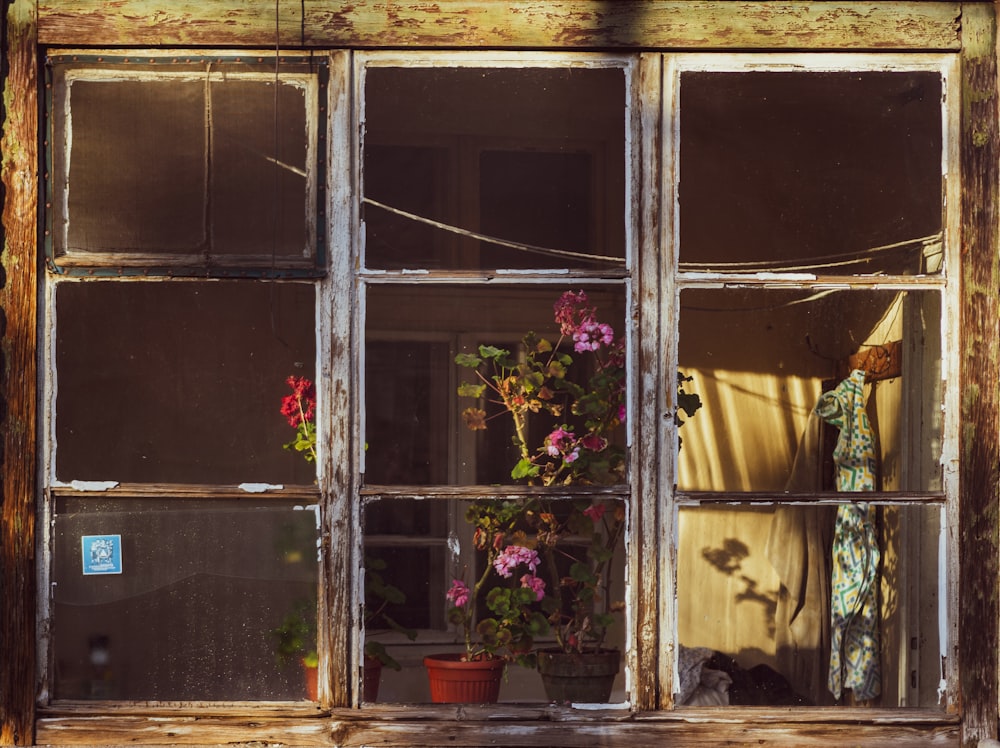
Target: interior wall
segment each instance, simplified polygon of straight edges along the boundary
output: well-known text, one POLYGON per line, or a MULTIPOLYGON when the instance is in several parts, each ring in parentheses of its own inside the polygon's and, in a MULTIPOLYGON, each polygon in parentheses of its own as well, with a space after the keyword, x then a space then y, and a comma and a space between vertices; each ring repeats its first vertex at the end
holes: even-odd
MULTIPOLYGON (((819 631, 829 620, 829 586, 794 585, 797 572, 829 581, 834 506, 701 506, 680 511, 678 557, 678 622, 681 645, 714 649, 736 659, 743 669, 765 664, 787 677, 796 691, 816 705, 833 702, 826 686, 830 639, 819 631), (788 601, 789 587, 799 590, 800 599, 788 601), (796 603, 806 607, 794 614, 796 603)), ((714 327, 688 324, 688 338, 698 340, 724 364, 719 369, 685 368, 682 349, 682 372, 695 378, 684 387, 701 395, 703 406, 681 429, 682 445, 678 460, 679 489, 686 490, 781 492, 790 489, 808 492, 830 487, 832 464, 822 456, 834 446, 815 437, 819 419, 809 417, 819 395, 837 379, 794 377, 752 370, 737 355, 726 358, 714 327)), ((879 507, 882 705, 934 705, 938 643, 938 536, 941 520, 937 508, 879 507)), ((926 403, 936 401, 935 386, 916 386, 920 382, 934 382, 938 357, 922 354, 937 347, 937 316, 928 296, 894 294, 887 298, 878 316, 866 311, 852 319, 846 312, 840 318, 861 348, 902 340, 906 361, 902 375, 871 382, 864 387, 865 408, 877 436, 877 491, 930 490, 936 480, 925 449, 913 451, 908 445, 934 441, 939 420, 926 403)), ((788 355, 794 345, 770 345, 770 321, 745 322, 738 336, 753 335, 760 362, 788 355)), ((804 361, 787 368, 805 368, 804 361)))

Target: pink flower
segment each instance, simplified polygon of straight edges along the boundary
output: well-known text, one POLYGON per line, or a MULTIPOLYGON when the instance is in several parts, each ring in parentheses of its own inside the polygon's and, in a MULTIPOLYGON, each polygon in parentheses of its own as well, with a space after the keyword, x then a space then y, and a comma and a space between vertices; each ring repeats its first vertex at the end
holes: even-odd
POLYGON ((592 318, 583 321, 571 336, 575 342, 574 346, 575 352, 598 351, 602 345, 607 346, 612 344, 614 337, 613 329, 605 323, 599 323, 592 318))
POLYGON ((563 293, 554 305, 555 321, 560 324, 562 335, 572 336, 578 324, 577 317, 581 314, 587 301, 587 295, 582 290, 578 293, 568 291, 563 293))
POLYGON ((446 598, 450 601, 457 607, 463 607, 468 603, 470 596, 470 590, 462 580, 454 579, 451 587, 446 593, 446 598))
POLYGON ((553 457, 557 457, 564 452, 571 451, 574 445, 573 441, 574 437, 573 432, 564 429, 560 427, 552 431, 545 439, 546 449, 547 453, 553 457))
POLYGON ((540 563, 539 557, 536 551, 521 546, 509 545, 493 560, 493 565, 498 574, 505 578, 511 578, 514 568, 521 564, 526 564, 533 574, 540 563))
POLYGON ((536 597, 536 601, 540 601, 544 598, 545 585, 544 580, 532 574, 524 574, 520 580, 522 588, 532 589, 536 597))
POLYGON ((598 452, 602 451, 608 446, 608 440, 595 434, 588 434, 579 441, 584 448, 594 452, 598 452))
POLYGON ((606 506, 602 504, 594 504, 583 510, 583 514, 590 518, 595 523, 599 522, 606 510, 606 506))

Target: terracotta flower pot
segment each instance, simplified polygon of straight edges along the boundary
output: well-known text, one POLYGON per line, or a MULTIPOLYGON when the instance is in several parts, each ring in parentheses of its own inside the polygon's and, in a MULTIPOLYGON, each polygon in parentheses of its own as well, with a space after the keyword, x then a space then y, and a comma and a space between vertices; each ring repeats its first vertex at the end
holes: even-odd
POLYGON ((504 671, 505 663, 503 659, 490 659, 463 661, 460 654, 442 654, 424 657, 424 664, 427 670, 432 701, 436 703, 494 703, 498 701, 501 679, 504 671))
POLYGON ((609 701, 615 677, 619 670, 621 654, 618 650, 604 650, 594 653, 565 653, 558 650, 543 650, 538 653, 538 667, 547 697, 552 701, 560 703, 604 703, 609 701))
POLYGON ((308 699, 312 701, 318 701, 318 666, 307 665, 304 659, 302 663, 308 699))
POLYGON ((363 701, 368 702, 373 702, 377 701, 383 665, 381 661, 373 657, 364 656, 363 665, 363 701))

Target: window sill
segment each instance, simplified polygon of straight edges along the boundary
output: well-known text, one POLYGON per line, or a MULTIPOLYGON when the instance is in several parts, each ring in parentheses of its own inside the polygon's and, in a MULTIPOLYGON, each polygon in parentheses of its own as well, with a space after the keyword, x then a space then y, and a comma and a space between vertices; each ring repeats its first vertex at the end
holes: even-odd
POLYGON ((894 747, 960 744, 960 716, 933 710, 905 710, 766 708, 689 708, 666 712, 635 712, 619 709, 579 709, 549 705, 373 705, 358 709, 325 710, 303 703, 217 704, 64 704, 40 710, 36 737, 39 745, 161 745, 165 744, 206 745, 255 741, 296 746, 399 746, 432 745, 473 746, 501 743, 513 746, 559 745, 568 747, 651 745, 667 742, 672 745, 742 744, 748 741, 777 746, 804 748, 850 743, 894 747))

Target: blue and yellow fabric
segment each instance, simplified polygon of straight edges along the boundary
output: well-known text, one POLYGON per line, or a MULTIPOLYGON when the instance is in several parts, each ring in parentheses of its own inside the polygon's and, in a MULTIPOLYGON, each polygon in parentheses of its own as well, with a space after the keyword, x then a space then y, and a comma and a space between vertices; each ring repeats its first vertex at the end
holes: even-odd
MULTIPOLYGON (((881 685, 879 641, 878 570, 880 562, 875 507, 867 503, 853 503, 839 506, 834 533, 831 588, 831 652, 828 687, 838 700, 844 691, 850 689, 855 700, 871 699, 879 695, 881 685)), ((856 369, 833 390, 822 395, 815 409, 818 416, 841 430, 834 454, 837 490, 846 492, 873 491, 875 486, 876 466, 875 437, 864 406, 863 393, 865 373, 856 369)))

